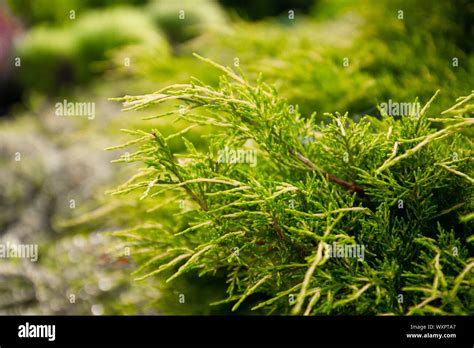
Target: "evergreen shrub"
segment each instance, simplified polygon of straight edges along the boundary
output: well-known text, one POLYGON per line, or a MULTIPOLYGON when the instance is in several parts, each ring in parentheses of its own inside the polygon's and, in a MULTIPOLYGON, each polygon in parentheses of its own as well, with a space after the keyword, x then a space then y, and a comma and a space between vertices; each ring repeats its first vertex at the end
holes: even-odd
POLYGON ((314 315, 319 314, 381 315, 444 314, 468 315, 474 312, 473 289, 473 188, 472 158, 473 92, 458 99, 453 106, 440 114, 430 114, 429 108, 438 92, 417 112, 394 118, 379 108, 380 116, 365 116, 356 122, 346 114, 326 114, 324 122, 317 121, 315 114, 305 117, 260 77, 255 83, 249 82, 242 73, 197 56, 223 73, 216 89, 193 78, 189 84, 175 84, 148 95, 118 97, 126 110, 136 110, 170 102, 176 104, 176 110, 149 118, 172 117, 187 123, 178 133, 164 135, 164 130, 125 130, 135 138, 112 149, 139 146, 135 153, 122 156, 120 162, 138 162, 144 165, 130 180, 115 190, 116 196, 139 191, 140 201, 149 201, 158 210, 171 211, 167 205, 174 204, 174 214, 166 216, 171 222, 149 220, 113 234, 124 239, 140 267, 134 272, 139 280, 155 277, 162 284, 172 284, 180 279, 208 279, 226 286, 217 302, 204 295, 196 297, 212 306, 223 306, 225 312, 314 315), (186 138, 199 126, 214 127, 204 146, 196 147, 186 138), (176 152, 175 142, 180 142, 187 150, 176 152))

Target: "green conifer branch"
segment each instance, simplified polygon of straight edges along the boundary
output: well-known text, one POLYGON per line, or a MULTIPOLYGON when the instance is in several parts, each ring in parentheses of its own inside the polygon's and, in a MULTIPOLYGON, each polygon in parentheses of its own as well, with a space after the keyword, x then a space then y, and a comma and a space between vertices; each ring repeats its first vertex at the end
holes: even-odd
POLYGON ((171 223, 164 227, 173 233, 160 232, 164 228, 156 228, 152 240, 136 239, 136 234, 148 235, 153 230, 139 229, 132 233, 116 234, 128 240, 142 259, 137 279, 145 279, 166 272, 170 284, 186 275, 214 276, 221 273, 228 282, 227 297, 212 304, 217 306, 235 302, 231 310, 240 310, 246 302, 257 312, 299 314, 464 314, 472 312, 472 284, 469 237, 473 230, 465 223, 471 219, 473 207, 472 193, 471 142, 464 134, 473 124, 472 94, 463 98, 440 118, 427 116, 429 106, 437 94, 426 104, 420 117, 406 116, 396 120, 386 115, 378 119, 369 115, 354 123, 347 115, 328 114, 329 121, 317 125, 314 117, 305 118, 261 78, 253 85, 239 73, 200 57, 224 73, 217 88, 208 86, 195 79, 189 84, 172 85, 150 95, 118 98, 127 110, 135 110, 175 101, 186 104, 174 113, 167 112, 154 117, 169 117, 173 115, 189 124, 180 131, 164 137, 160 132, 129 131, 138 138, 118 147, 138 146, 138 150, 127 158, 145 163, 147 167, 116 190, 117 195, 143 189, 144 203, 183 192, 195 203, 191 208, 173 216, 171 223), (259 160, 255 169, 247 163, 230 163, 216 159, 216 152, 225 148, 244 148, 249 140, 259 160), (365 247, 365 257, 361 260, 331 256, 330 249, 333 245, 365 247), (214 130, 204 146, 196 146, 182 135, 198 130, 201 125, 211 126, 214 130), (169 140, 181 141, 186 151, 176 151, 169 140), (447 126, 440 129, 432 126, 440 123, 447 126), (305 137, 312 141, 300 141, 305 137))

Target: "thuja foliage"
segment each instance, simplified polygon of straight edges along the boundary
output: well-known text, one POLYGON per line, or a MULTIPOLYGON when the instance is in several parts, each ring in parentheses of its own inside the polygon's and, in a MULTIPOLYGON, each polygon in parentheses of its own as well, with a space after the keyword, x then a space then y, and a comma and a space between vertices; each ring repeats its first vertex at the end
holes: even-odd
POLYGON ((229 305, 232 311, 247 309, 269 314, 454 314, 465 315, 474 313, 472 269, 474 265, 472 242, 473 183, 471 158, 474 93, 460 98, 454 106, 439 115, 429 115, 429 107, 436 95, 417 113, 394 118, 383 113, 380 117, 365 116, 356 123, 348 115, 326 114, 325 122, 317 122, 315 114, 305 117, 260 78, 252 84, 240 73, 200 57, 224 73, 216 89, 193 78, 190 84, 171 85, 152 94, 119 98, 126 110, 136 110, 168 102, 176 104, 177 110, 151 117, 174 117, 189 124, 178 133, 166 135, 161 131, 126 130, 136 138, 118 148, 138 146, 138 151, 123 156, 120 161, 141 162, 145 165, 134 177, 116 190, 114 194, 125 194, 138 189, 142 199, 159 203, 173 197, 186 203, 186 208, 170 217, 172 223, 151 222, 115 233, 126 240, 140 266, 136 273, 139 279, 154 277, 171 283, 184 277, 205 277, 225 280, 227 290, 213 306, 229 305), (335 245, 364 246, 364 258, 332 257, 331 248, 335 245), (199 126, 213 126, 205 147, 196 147, 185 137, 199 126), (258 160, 252 164, 223 157, 223 150, 236 149, 256 154, 258 160))
POLYGON ((400 101, 412 99, 415 95, 427 101, 436 89, 442 89, 444 97, 431 108, 439 112, 448 107, 450 102, 472 88, 472 74, 474 62, 471 56, 472 43, 469 23, 473 8, 465 1, 394 0, 390 1, 364 0, 356 1, 334 0, 319 0, 310 18, 297 14, 293 20, 285 16, 280 22, 264 21, 254 23, 234 22, 230 30, 209 32, 188 46, 204 56, 217 57, 223 62, 233 62, 237 56, 238 63, 244 65, 249 76, 263 72, 267 81, 278 86, 279 92, 293 103, 298 104, 302 113, 310 113, 315 110, 350 112, 351 118, 369 112, 373 115, 378 112, 373 106, 389 99, 400 101))

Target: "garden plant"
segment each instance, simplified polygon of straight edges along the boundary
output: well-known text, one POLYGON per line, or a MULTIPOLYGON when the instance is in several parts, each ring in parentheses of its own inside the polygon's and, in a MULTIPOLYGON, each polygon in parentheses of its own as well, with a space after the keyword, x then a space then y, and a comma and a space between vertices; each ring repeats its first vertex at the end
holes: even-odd
POLYGON ((179 132, 165 135, 163 130, 124 130, 135 138, 117 148, 138 145, 138 151, 121 157, 124 162, 140 162, 145 166, 113 193, 119 196, 138 189, 141 200, 160 201, 171 196, 182 209, 176 212, 168 226, 156 221, 113 233, 127 240, 141 267, 135 272, 139 280, 156 276, 169 283, 186 273, 196 277, 216 277, 228 285, 221 301, 208 304, 214 306, 231 303, 231 311, 239 310, 243 304, 248 309, 277 314, 468 314, 473 312, 472 241, 473 180, 471 159, 473 114, 472 93, 457 100, 452 107, 437 115, 430 114, 429 108, 438 92, 415 112, 394 117, 381 108, 381 117, 365 116, 355 123, 347 114, 325 114, 325 120, 317 123, 316 114, 301 116, 297 105, 291 105, 261 77, 253 84, 241 73, 196 55, 201 60, 222 72, 218 88, 214 88, 196 79, 187 84, 170 85, 152 94, 119 98, 127 111, 151 107, 157 104, 174 102, 175 110, 147 118, 174 117, 174 121, 185 124, 179 132), (185 137, 202 125, 214 127, 199 150, 185 137), (185 150, 176 151, 176 142, 182 142, 185 150))

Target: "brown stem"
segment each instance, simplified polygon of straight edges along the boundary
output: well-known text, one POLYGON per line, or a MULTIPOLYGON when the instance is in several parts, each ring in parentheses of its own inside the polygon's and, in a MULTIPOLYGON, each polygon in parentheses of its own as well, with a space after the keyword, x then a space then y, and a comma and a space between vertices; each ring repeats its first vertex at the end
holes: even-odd
POLYGON ((297 156, 297 158, 307 166, 311 170, 318 170, 328 177, 328 180, 343 187, 348 190, 352 192, 363 193, 364 191, 363 187, 360 186, 353 182, 349 182, 339 178, 334 175, 316 167, 316 165, 310 160, 304 156, 300 153, 296 153, 290 148, 290 153, 297 156))
POLYGON ((271 223, 272 226, 275 230, 279 238, 280 239, 284 239, 284 233, 282 229, 277 220, 278 219, 274 219, 271 223))

